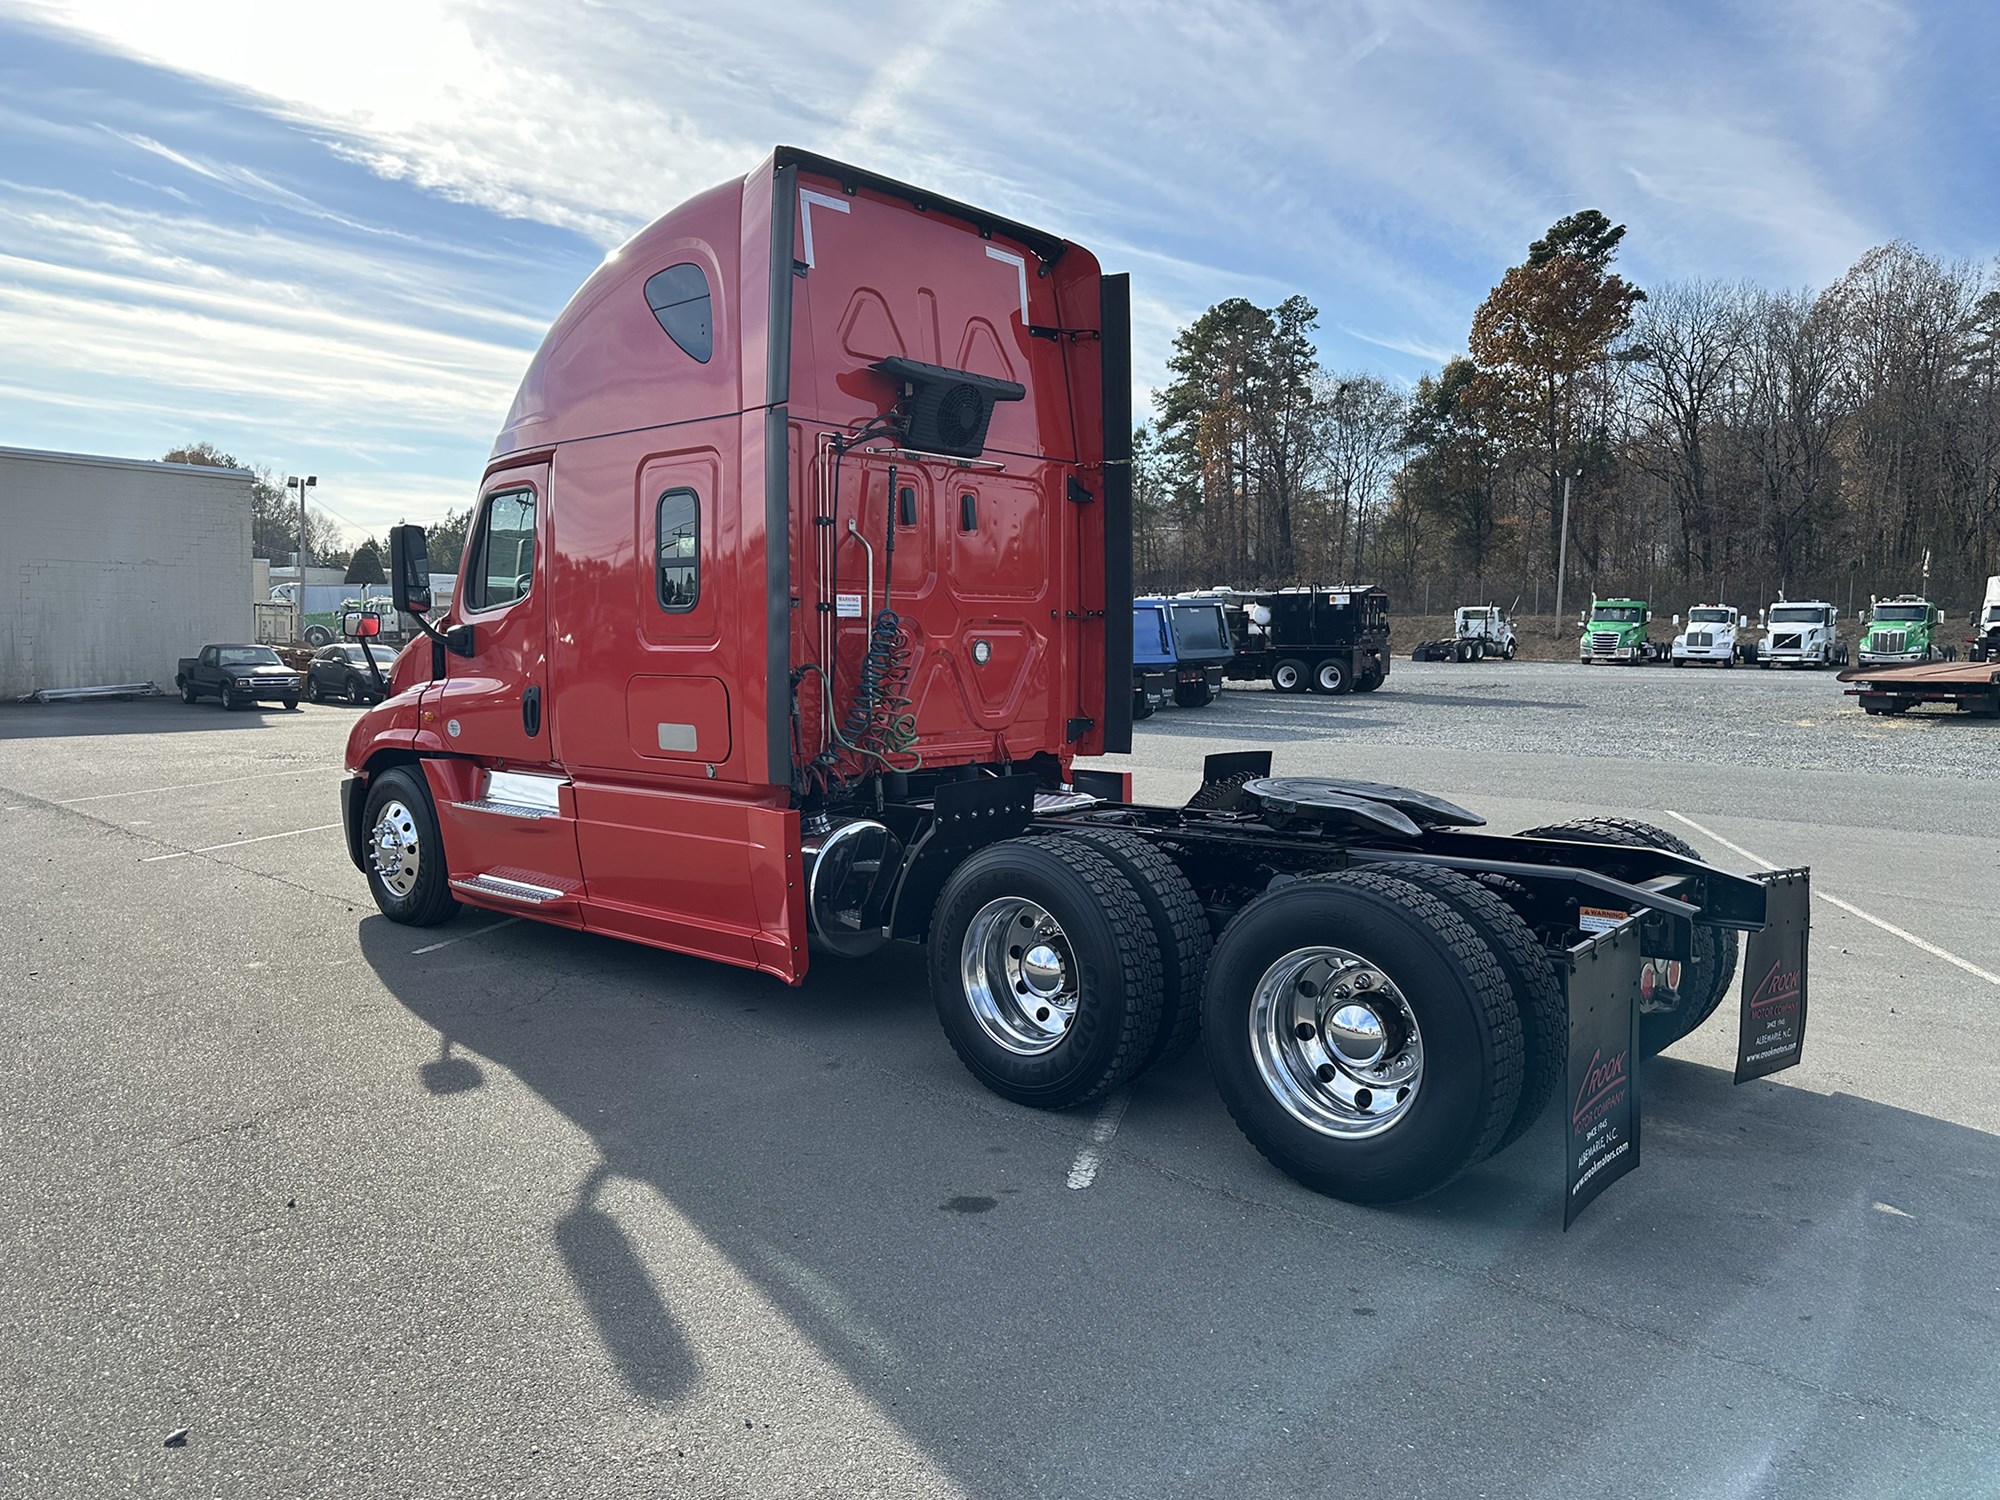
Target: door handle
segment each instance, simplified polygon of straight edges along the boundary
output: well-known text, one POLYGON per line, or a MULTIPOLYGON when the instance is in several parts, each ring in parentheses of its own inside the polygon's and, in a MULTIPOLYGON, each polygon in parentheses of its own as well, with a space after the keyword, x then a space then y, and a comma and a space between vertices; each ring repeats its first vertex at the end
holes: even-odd
POLYGON ((541 688, 537 685, 528 687, 524 692, 522 699, 522 714, 524 730, 529 737, 538 736, 541 719, 541 688))

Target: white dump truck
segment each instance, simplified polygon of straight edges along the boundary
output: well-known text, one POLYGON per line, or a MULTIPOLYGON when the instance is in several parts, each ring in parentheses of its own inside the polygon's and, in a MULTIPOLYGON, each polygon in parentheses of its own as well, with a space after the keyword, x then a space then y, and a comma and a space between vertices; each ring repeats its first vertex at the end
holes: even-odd
MULTIPOLYGON (((1739 636, 1743 623, 1740 611, 1733 607, 1718 605, 1700 605, 1689 609, 1685 628, 1678 630, 1671 644, 1670 654, 1673 665, 1678 668, 1693 662, 1718 663, 1725 668, 1734 666, 1739 654, 1739 636)), ((1673 618, 1677 628, 1681 625, 1680 616, 1673 618)))
POLYGON ((1849 650, 1837 635, 1838 610, 1831 604, 1823 601, 1789 601, 1782 598, 1759 615, 1765 638, 1753 648, 1758 665, 1768 668, 1773 665, 1801 665, 1817 667, 1846 665, 1849 650))

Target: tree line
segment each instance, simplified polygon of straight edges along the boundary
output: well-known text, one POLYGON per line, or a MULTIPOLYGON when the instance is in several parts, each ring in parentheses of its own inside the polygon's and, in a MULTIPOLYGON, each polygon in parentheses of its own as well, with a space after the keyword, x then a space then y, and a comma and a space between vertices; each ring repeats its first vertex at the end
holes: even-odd
POLYGON ((1409 600, 1425 584, 1443 588, 1438 603, 1553 601, 1557 559, 1567 546, 1567 596, 1640 595, 1664 604, 1818 597, 1840 603, 1926 587, 1955 606, 1975 600, 2000 557, 1991 535, 2000 514, 2000 285, 1991 266, 1943 261, 1901 241, 1875 248, 1826 289, 1775 291, 1742 283, 1689 280, 1641 290, 1614 269, 1624 229, 1592 209, 1557 221, 1502 278, 1470 318, 1466 352, 1404 390, 1373 374, 1326 372, 1311 345, 1318 312, 1299 295, 1266 309, 1238 297, 1213 306, 1178 333, 1153 422, 1135 435, 1135 562, 1142 590, 1374 580, 1409 600))

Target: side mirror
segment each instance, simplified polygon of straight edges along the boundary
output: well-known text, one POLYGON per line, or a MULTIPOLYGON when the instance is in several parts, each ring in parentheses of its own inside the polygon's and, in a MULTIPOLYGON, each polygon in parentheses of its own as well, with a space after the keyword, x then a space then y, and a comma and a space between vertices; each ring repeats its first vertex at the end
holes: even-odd
POLYGON ((1677 628, 1681 623, 1681 618, 1677 613, 1672 616, 1672 624, 1677 628))
POLYGON ((389 537, 391 560, 390 578, 394 605, 400 611, 420 615, 430 611, 432 602, 426 530, 420 525, 398 525, 390 529, 389 537))
POLYGON ((351 638, 366 639, 379 636, 381 628, 380 615, 372 611, 348 611, 343 618, 343 633, 351 638))

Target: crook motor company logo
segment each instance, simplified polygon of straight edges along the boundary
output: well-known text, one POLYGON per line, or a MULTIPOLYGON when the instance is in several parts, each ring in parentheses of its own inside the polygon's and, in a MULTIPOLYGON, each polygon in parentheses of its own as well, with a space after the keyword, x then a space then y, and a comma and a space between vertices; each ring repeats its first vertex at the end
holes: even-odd
POLYGON ((1623 1102, 1629 1079, 1630 1048, 1605 1058, 1601 1050, 1594 1051, 1589 1065, 1585 1069, 1573 1106, 1571 1129, 1574 1134, 1583 1135, 1623 1102))
POLYGON ((1745 955, 1736 1079, 1739 1083, 1796 1065, 1801 1059, 1808 1009, 1807 936, 1809 932, 1809 884, 1802 872, 1781 872, 1769 878, 1765 929, 1751 935, 1745 955))
POLYGON ((1782 958, 1773 962, 1751 994, 1749 1007, 1753 1015, 1761 1018, 1783 1010, 1795 1008, 1802 990, 1802 971, 1796 966, 1788 967, 1782 958))

